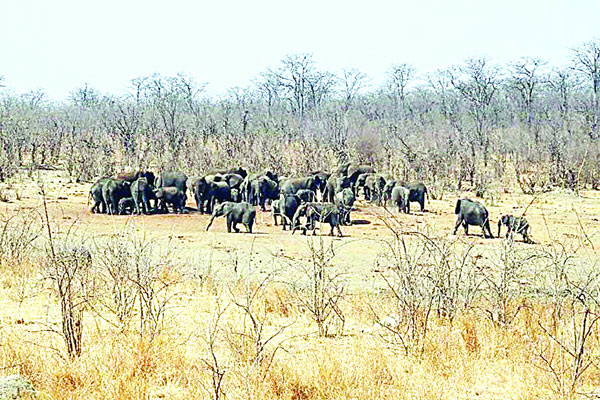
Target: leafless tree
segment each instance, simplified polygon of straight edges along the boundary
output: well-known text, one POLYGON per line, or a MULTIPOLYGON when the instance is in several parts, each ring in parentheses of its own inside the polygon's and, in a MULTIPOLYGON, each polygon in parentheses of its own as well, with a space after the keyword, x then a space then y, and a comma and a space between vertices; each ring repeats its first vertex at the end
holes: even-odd
POLYGON ((592 127, 594 138, 597 138, 598 124, 600 120, 600 40, 593 40, 585 43, 579 47, 573 50, 573 61, 576 70, 584 74, 587 78, 591 80, 592 86, 592 103, 594 119, 592 127))

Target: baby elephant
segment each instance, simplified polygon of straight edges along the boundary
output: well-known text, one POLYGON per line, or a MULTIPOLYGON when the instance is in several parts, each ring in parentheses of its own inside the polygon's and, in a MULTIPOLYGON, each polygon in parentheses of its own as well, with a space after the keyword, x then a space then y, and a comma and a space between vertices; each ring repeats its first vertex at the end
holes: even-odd
POLYGON ((485 238, 493 238, 489 223, 489 215, 487 209, 480 203, 467 198, 468 199, 459 199, 456 204, 455 212, 458 216, 454 231, 455 235, 460 226, 463 225, 466 235, 468 235, 468 225, 476 225, 481 227, 485 238))
POLYGON ((214 208, 212 215, 206 230, 208 231, 213 222, 216 217, 225 216, 227 217, 227 231, 231 234, 232 228, 237 234, 240 230, 235 226, 239 223, 244 224, 248 233, 252 233, 252 229, 256 213, 255 207, 246 202, 237 203, 231 202, 223 202, 214 208))
POLYGON ((135 202, 133 198, 131 197, 126 197, 128 198, 123 198, 119 200, 118 207, 118 211, 119 215, 121 215, 132 214, 135 208, 135 202))
POLYGON ((160 204, 160 207, 163 212, 168 212, 167 204, 170 204, 173 208, 173 212, 178 213, 183 212, 184 206, 186 200, 186 196, 184 192, 180 189, 174 186, 170 186, 168 187, 162 187, 158 189, 154 190, 155 197, 160 204))
POLYGON ((498 222, 498 237, 500 237, 502 224, 506 226, 508 230, 506 237, 512 236, 516 233, 521 234, 523 238, 524 242, 529 244, 534 243, 530 238, 528 234, 528 231, 530 227, 527 221, 524 217, 517 217, 510 215, 503 215, 498 222))

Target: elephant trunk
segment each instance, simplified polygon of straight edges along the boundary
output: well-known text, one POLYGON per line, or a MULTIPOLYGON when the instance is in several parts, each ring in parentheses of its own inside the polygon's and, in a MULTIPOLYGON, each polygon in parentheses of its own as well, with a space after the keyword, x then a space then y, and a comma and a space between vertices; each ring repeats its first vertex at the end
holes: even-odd
POLYGON ((216 214, 213 214, 210 219, 209 224, 207 226, 206 231, 208 231, 212 224, 216 216, 216 214))

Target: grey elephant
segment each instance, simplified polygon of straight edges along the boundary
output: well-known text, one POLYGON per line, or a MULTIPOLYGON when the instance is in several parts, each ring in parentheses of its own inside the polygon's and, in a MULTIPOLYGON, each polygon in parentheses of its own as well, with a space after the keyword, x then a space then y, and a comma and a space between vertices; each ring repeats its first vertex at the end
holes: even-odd
POLYGON ((360 190, 362 187, 364 194, 364 199, 369 202, 371 198, 371 194, 369 189, 366 185, 367 178, 372 177, 375 175, 372 173, 363 173, 357 177, 356 181, 353 186, 355 195, 357 196, 360 194, 360 190))
POLYGON ((498 224, 498 238, 501 234, 501 228, 503 224, 507 227, 507 231, 506 238, 514 236, 514 234, 521 234, 523 238, 524 242, 529 244, 534 243, 529 236, 528 232, 530 228, 529 224, 525 218, 511 215, 504 215, 499 218, 498 224))
POLYGON ((131 196, 134 201, 134 206, 136 214, 140 215, 141 213, 148 214, 152 211, 149 200, 155 199, 154 192, 154 188, 148 181, 146 177, 141 177, 134 181, 131 185, 131 196))
POLYGON ((252 182, 252 192, 254 195, 255 204, 260 206, 261 210, 266 212, 266 205, 268 201, 272 201, 277 199, 279 195, 280 190, 277 182, 271 179, 266 176, 262 176, 252 182))
POLYGON ((468 235, 468 225, 475 225, 481 227, 485 238, 493 238, 490 228, 489 219, 489 214, 486 208, 480 203, 467 198, 463 199, 459 199, 456 204, 454 213, 458 215, 454 231, 454 235, 462 224, 466 235, 468 235))
POLYGON ((212 224, 215 218, 222 216, 227 216, 227 231, 231 234, 232 229, 237 233, 239 230, 236 225, 242 223, 246 228, 248 233, 252 233, 252 229, 256 214, 255 207, 246 202, 237 203, 231 202, 224 202, 215 207, 208 225, 206 229, 208 231, 212 224))
POLYGON ((402 186, 397 186, 392 189, 391 198, 392 204, 398 208, 398 212, 402 212, 409 213, 409 202, 410 190, 402 186))
POLYGON ((351 220, 350 215, 353 205, 355 201, 355 196, 353 192, 350 188, 345 188, 340 192, 336 194, 335 199, 335 205, 337 206, 340 213, 340 218, 341 224, 346 225, 351 225, 351 220))
POLYGON ((222 181, 227 183, 231 189, 239 189, 241 185, 244 180, 244 177, 238 174, 232 173, 227 173, 229 174, 220 175, 222 181))
POLYGON ((236 167, 234 167, 226 169, 216 170, 211 173, 212 174, 217 174, 221 175, 234 174, 238 175, 242 177, 242 179, 246 177, 248 175, 246 169, 240 166, 236 167))
POLYGON ((266 177, 273 181, 278 182, 278 175, 269 170, 265 170, 265 171, 258 173, 251 174, 246 176, 240 187, 242 195, 244 201, 248 202, 251 204, 256 204, 256 195, 253 190, 254 187, 253 182, 262 177, 266 177))
POLYGON ((106 177, 102 177, 95 182, 92 186, 89 193, 88 202, 90 198, 94 201, 94 203, 91 209, 91 213, 107 213, 107 205, 104 200, 102 192, 102 188, 104 184, 109 180, 114 178, 106 177))
POLYGON ((213 182, 208 184, 208 188, 206 193, 207 209, 208 213, 211 213, 215 206, 217 202, 220 203, 231 201, 231 190, 229 186, 226 182, 213 182))
POLYGON ((343 236, 340 226, 341 224, 340 214, 338 209, 335 204, 329 203, 304 203, 298 207, 293 219, 293 227, 292 234, 294 234, 297 229, 301 229, 305 235, 308 230, 312 230, 314 235, 316 235, 316 226, 315 222, 319 221, 321 223, 329 223, 331 228, 330 235, 332 237, 334 233, 334 229, 337 229, 339 238, 343 236), (300 224, 300 216, 305 216, 307 221, 305 225, 300 224))
POLYGON ((148 183, 151 185, 155 185, 156 178, 154 173, 150 171, 139 170, 137 171, 129 171, 119 172, 116 177, 117 179, 121 179, 132 183, 138 179, 142 177, 147 179, 148 183))
POLYGON ((350 179, 346 176, 331 175, 327 182, 325 191, 323 196, 324 200, 326 200, 332 204, 335 200, 335 195, 341 191, 346 188, 350 188, 351 184, 350 179))
POLYGON ((315 192, 319 189, 320 182, 319 178, 315 176, 310 176, 306 177, 296 178, 291 178, 282 183, 280 188, 280 192, 286 194, 296 194, 297 190, 306 189, 311 190, 315 192))
POLYGON ((186 197, 185 193, 177 187, 173 186, 167 187, 161 187, 154 190, 154 194, 159 204, 160 209, 164 212, 168 212, 167 205, 171 205, 175 213, 180 213, 184 211, 184 206, 186 197))
MULTIPOLYGON (((209 185, 205 176, 194 181, 191 191, 193 192, 197 207, 198 212, 203 213, 205 212, 205 206, 207 201, 208 191, 209 185)), ((210 181, 212 182, 212 178, 210 181)))
POLYGON ((111 179, 106 180, 102 186, 102 194, 104 202, 107 206, 107 210, 108 214, 114 215, 118 213, 118 205, 119 201, 123 198, 131 197, 130 182, 119 179, 109 178, 111 179))
POLYGON ((351 184, 350 188, 354 187, 358 178, 361 174, 370 173, 374 173, 376 172, 374 168, 372 166, 368 165, 352 165, 348 168, 348 172, 347 175, 349 179, 351 184))
POLYGON ((322 170, 315 170, 317 171, 312 171, 308 174, 311 176, 316 176, 314 177, 318 178, 319 184, 318 191, 323 195, 325 191, 327 182, 330 177, 332 174, 322 170))
POLYGON ((187 198, 186 192, 187 188, 187 184, 188 176, 182 172, 172 171, 166 171, 162 172, 156 182, 156 188, 167 187, 176 187, 185 195, 184 199, 183 206, 184 208, 187 198))
POLYGON ((118 214, 121 215, 131 214, 134 212, 135 206, 135 202, 133 198, 131 197, 127 197, 129 198, 123 198, 119 200, 118 207, 118 214))
POLYGON ((382 193, 382 201, 384 205, 387 205, 390 199, 391 199, 392 191, 398 182, 398 180, 394 179, 388 179, 385 184, 382 193))
POLYGON ((272 211, 275 224, 277 226, 277 221, 276 216, 279 216, 281 219, 281 224, 285 232, 287 226, 289 226, 290 231, 293 227, 293 222, 294 216, 298 208, 302 203, 298 195, 289 195, 281 194, 279 198, 273 202, 272 207, 272 211))
POLYGON ((309 189, 301 189, 296 192, 296 194, 302 202, 315 202, 316 200, 316 193, 313 191, 309 189))
POLYGON ((407 185, 401 185, 407 188, 410 192, 409 197, 409 202, 407 205, 407 213, 410 213, 410 202, 418 202, 420 205, 420 211, 423 212, 425 211, 425 198, 428 193, 427 187, 422 183, 412 183, 407 185))

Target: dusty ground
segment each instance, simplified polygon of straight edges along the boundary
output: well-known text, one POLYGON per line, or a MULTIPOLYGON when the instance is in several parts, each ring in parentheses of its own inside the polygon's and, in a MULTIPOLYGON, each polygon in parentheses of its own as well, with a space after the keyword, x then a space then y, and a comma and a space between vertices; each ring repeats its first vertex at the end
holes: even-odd
MULTIPOLYGON (((10 214, 19 210, 42 210, 39 182, 44 182, 51 218, 61 221, 63 230, 72 225, 80 233, 88 233, 95 238, 129 229, 142 231, 147 237, 170 246, 178 257, 209 267, 216 273, 229 274, 234 267, 243 268, 250 255, 255 265, 263 266, 267 270, 276 258, 284 258, 290 262, 309 258, 307 238, 297 232, 294 236, 274 225, 270 212, 258 212, 254 234, 227 234, 224 217, 216 220, 210 231, 205 232, 209 217, 194 212, 184 215, 112 216, 90 213, 87 195, 90 184, 72 184, 57 171, 44 171, 36 180, 22 179, 3 189, 10 202, 0 203, 0 214, 10 214)), ((595 255, 600 248, 600 192, 584 191, 578 196, 567 192, 552 192, 531 196, 515 191, 511 193, 500 193, 491 205, 490 199, 480 200, 488 207, 492 220, 492 233, 497 234, 496 222, 501 214, 521 215, 525 209, 536 245, 519 244, 519 246, 550 246, 554 243, 562 243, 581 254, 595 255)), ((370 285, 376 269, 378 256, 386 251, 385 241, 392 237, 391 232, 382 219, 391 217, 383 208, 359 201, 352 217, 354 225, 343 228, 344 238, 328 238, 329 227, 325 226, 320 234, 328 244, 332 239, 337 250, 334 262, 346 269, 354 285, 363 287, 370 285)), ((471 227, 470 236, 465 237, 461 227, 456 237, 452 235, 455 220, 454 209, 456 199, 474 195, 468 193, 446 194, 442 200, 429 200, 424 213, 414 211, 409 215, 392 212, 402 230, 424 232, 430 235, 455 238, 478 244, 478 249, 493 251, 501 246, 501 239, 484 240, 478 227, 471 227)), ((419 204, 413 203, 413 211, 419 204)))

